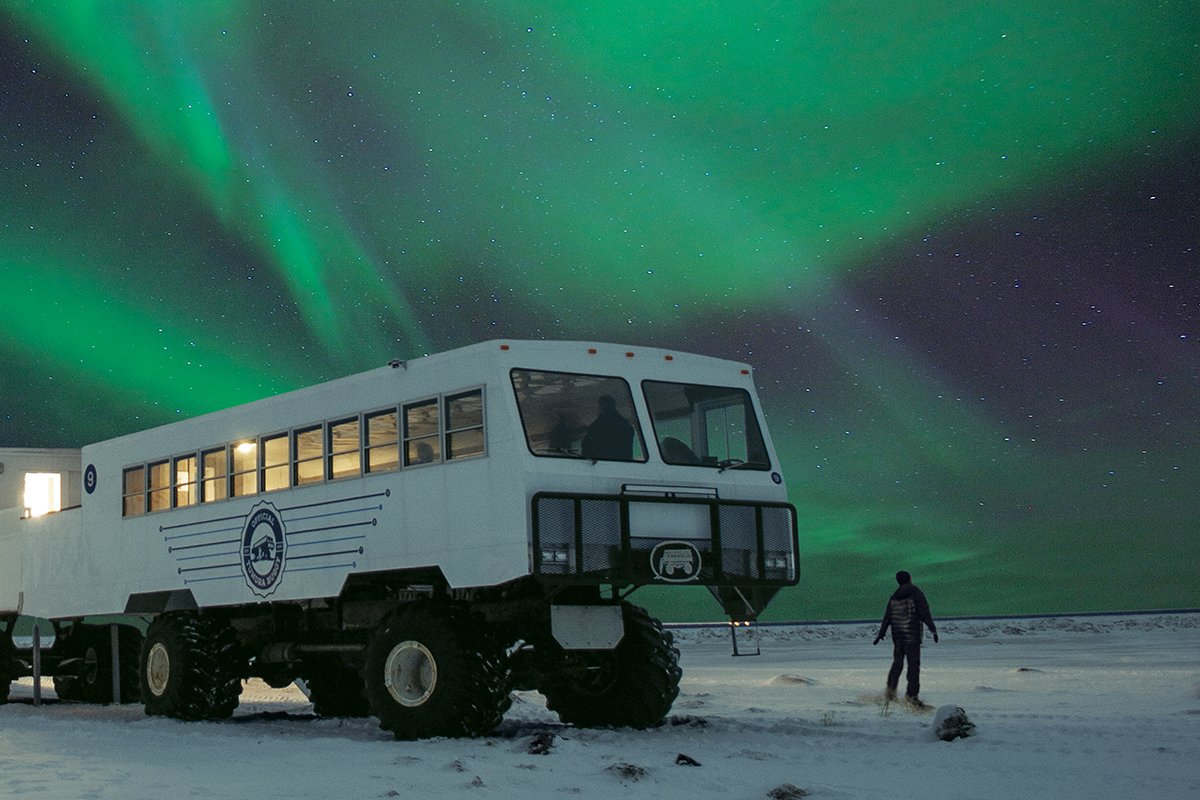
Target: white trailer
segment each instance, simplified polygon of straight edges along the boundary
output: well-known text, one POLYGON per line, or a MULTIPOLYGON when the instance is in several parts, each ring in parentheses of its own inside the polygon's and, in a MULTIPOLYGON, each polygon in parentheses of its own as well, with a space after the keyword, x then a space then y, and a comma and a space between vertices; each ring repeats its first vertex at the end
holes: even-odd
POLYGON ((40 516, 17 509, 0 516, 0 692, 29 667, 9 635, 19 616, 48 621, 56 633, 55 652, 44 663, 70 698, 108 702, 116 688, 141 698, 148 713, 191 719, 226 717, 235 709, 242 679, 255 675, 279 686, 303 677, 319 714, 374 715, 399 738, 488 733, 503 717, 512 687, 539 689, 564 721, 580 725, 650 726, 662 721, 678 691, 678 653, 657 621, 625 599, 645 585, 706 585, 733 621, 754 620, 780 588, 798 582, 797 526, 747 365, 662 349, 572 342, 494 341, 409 361, 84 447, 76 468, 83 478, 80 506, 40 516), (99 614, 127 623, 119 637, 87 621, 99 614), (115 650, 125 667, 116 682, 107 666, 115 650))

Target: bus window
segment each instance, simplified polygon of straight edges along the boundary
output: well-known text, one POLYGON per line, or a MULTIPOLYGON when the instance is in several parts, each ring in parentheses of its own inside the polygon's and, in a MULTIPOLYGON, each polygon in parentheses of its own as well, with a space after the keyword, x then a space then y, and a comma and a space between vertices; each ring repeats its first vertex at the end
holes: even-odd
POLYGON ((645 449, 629 386, 622 378, 514 369, 511 375, 529 451, 538 456, 641 462, 646 460, 645 449))
POLYGON ((359 418, 355 418, 331 423, 329 427, 330 477, 335 480, 360 475, 361 465, 359 453, 361 444, 359 418))
POLYGON ((257 443, 251 439, 233 444, 232 453, 232 470, 231 475, 232 495, 236 497, 252 495, 258 492, 257 443))
POLYGON ((206 451, 202 454, 203 481, 202 488, 202 502, 206 503, 226 499, 228 492, 228 463, 227 450, 223 447, 218 449, 206 451))
POLYGON ((261 443, 262 461, 262 491, 267 492, 288 488, 289 484, 290 461, 289 454, 289 437, 287 433, 263 438, 261 443))
POLYGON ((448 396, 444 399, 446 434, 446 460, 463 458, 484 453, 485 447, 483 401, 482 389, 448 396))
POLYGON ((393 409, 388 411, 366 415, 367 441, 367 451, 366 466, 368 472, 379 472, 399 469, 399 432, 397 411, 393 409))
POLYGON ((766 470, 770 468, 765 447, 748 391, 740 389, 649 381, 644 381, 643 388, 662 459, 669 464, 766 470))
POLYGON ((197 460, 194 455, 176 457, 173 462, 174 492, 173 503, 175 507, 184 507, 194 505, 197 501, 197 473, 196 468, 197 460))
POLYGON ((146 512, 145 477, 145 469, 141 466, 124 469, 123 480, 123 516, 129 517, 142 515, 146 512))
POLYGON ((438 403, 435 399, 404 405, 404 438, 405 466, 437 462, 440 457, 440 434, 438 408, 438 403))
POLYGON ((149 484, 148 489, 149 508, 150 512, 166 510, 171 507, 170 502, 171 472, 168 460, 149 464, 148 471, 149 484))
POLYGON ((295 431, 294 437, 295 463, 295 482, 296 486, 325 481, 325 459, 323 426, 315 426, 295 431))

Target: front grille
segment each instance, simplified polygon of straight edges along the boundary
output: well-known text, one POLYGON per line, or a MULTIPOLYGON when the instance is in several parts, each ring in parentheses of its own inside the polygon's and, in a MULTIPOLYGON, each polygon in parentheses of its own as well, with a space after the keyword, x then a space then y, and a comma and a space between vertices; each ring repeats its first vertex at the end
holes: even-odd
POLYGON ((795 509, 790 504, 725 501, 709 498, 694 498, 538 493, 532 500, 534 574, 548 581, 621 584, 688 583, 715 586, 782 586, 795 584, 799 573, 795 509))

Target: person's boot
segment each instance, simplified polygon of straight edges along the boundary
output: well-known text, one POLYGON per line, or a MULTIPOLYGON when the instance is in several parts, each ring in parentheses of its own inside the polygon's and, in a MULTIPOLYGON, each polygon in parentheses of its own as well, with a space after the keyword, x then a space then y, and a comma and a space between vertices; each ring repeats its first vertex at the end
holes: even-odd
POLYGON ((892 702, 896 701, 897 697, 897 692, 896 688, 890 687, 886 687, 884 695, 884 700, 887 702, 892 702))

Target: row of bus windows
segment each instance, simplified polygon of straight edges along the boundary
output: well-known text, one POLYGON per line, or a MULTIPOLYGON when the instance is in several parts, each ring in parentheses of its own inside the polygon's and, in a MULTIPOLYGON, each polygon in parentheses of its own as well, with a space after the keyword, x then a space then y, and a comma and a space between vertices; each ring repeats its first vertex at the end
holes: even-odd
POLYGON ((124 469, 123 482, 123 516, 131 516, 284 489, 408 467, 481 455, 485 453, 483 390, 475 389, 321 424, 316 424, 124 469))

